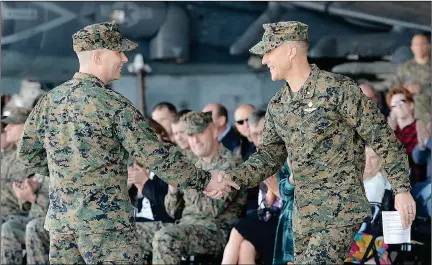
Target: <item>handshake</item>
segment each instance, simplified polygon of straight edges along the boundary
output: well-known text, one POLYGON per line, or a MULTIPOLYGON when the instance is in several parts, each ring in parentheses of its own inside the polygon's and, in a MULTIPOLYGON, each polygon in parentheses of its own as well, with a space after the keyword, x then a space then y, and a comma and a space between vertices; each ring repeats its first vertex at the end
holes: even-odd
POLYGON ((225 197, 232 190, 230 189, 234 188, 239 191, 240 187, 240 186, 231 180, 231 177, 226 173, 222 171, 213 170, 209 172, 211 173, 211 179, 207 186, 205 187, 204 192, 205 195, 210 197, 214 199, 221 199, 225 197))

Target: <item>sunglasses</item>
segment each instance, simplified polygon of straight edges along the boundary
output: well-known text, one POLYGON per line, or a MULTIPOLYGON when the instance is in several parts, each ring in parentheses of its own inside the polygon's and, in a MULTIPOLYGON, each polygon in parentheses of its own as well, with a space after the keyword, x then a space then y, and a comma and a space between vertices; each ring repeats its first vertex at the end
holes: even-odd
POLYGON ((248 122, 248 117, 247 119, 241 120, 237 120, 236 123, 240 125, 242 125, 246 122, 248 122))
POLYGON ((390 106, 393 108, 397 106, 404 105, 406 102, 406 100, 400 100, 400 101, 393 104, 390 106))

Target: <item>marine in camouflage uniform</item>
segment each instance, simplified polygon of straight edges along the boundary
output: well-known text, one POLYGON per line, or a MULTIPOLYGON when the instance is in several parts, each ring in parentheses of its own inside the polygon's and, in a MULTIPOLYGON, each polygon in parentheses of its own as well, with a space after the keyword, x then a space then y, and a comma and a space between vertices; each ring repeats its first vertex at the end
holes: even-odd
MULTIPOLYGON (((262 143, 254 154, 244 163, 235 169, 226 171, 226 174, 242 187, 253 187, 279 170, 288 157, 290 158, 296 189, 293 216, 293 224, 295 251, 295 264, 343 264, 354 236, 360 227, 360 224, 370 211, 362 183, 362 174, 364 167, 364 149, 365 141, 369 143, 382 160, 382 166, 388 173, 390 182, 395 193, 410 192, 408 160, 403 147, 389 127, 375 104, 363 94, 354 81, 347 77, 320 70, 317 66, 312 64, 310 75, 298 92, 293 92, 287 82, 270 100, 266 116, 262 143)), ((298 22, 281 22, 264 25, 265 32, 262 41, 251 49, 251 53, 265 55, 286 41, 306 41, 308 37, 308 25, 298 22)))
MULTIPOLYGON (((1 225, 1 264, 22 264, 23 256, 23 245, 25 245, 26 239, 26 228, 29 222, 34 219, 44 217, 47 211, 49 203, 49 181, 48 177, 37 175, 35 177, 40 186, 35 192, 36 197, 34 203, 26 202, 27 208, 31 207, 28 216, 20 215, 11 215, 8 221, 7 221, 1 225)), ((28 263, 29 264, 35 264, 33 263, 28 263)))
MULTIPOLYGON (((9 218, 8 216, 12 214, 18 215, 27 215, 29 208, 23 208, 23 202, 16 197, 12 185, 13 182, 20 182, 34 174, 30 167, 28 168, 18 159, 16 146, 11 150, 1 154, 1 166, 0 189, 1 194, 0 199, 1 225, 9 218)), ((6 124, 24 124, 30 112, 28 109, 15 107, 11 111, 8 116, 3 116, 2 122, 6 124)))
MULTIPOLYGON (((197 168, 186 159, 174 145, 160 142, 139 111, 123 96, 107 87, 101 79, 89 73, 78 72, 68 81, 53 89, 42 97, 31 113, 25 125, 23 134, 17 153, 28 167, 35 169, 41 174, 50 176, 50 206, 46 217, 45 228, 50 231, 50 262, 59 264, 70 263, 95 263, 106 262, 141 263, 141 251, 136 247, 137 237, 133 215, 133 207, 130 202, 127 187, 127 162, 130 154, 139 163, 147 166, 163 180, 176 187, 191 187, 203 189, 210 180, 211 174, 197 168)), ((134 49, 137 44, 123 37, 115 24, 106 22, 87 26, 73 35, 73 46, 76 53, 105 49, 118 52, 112 58, 124 62, 126 58, 123 52, 134 49)), ((108 82, 119 77, 112 77, 108 82)))
MULTIPOLYGON (((182 256, 201 254, 212 254, 217 255, 221 254, 226 243, 233 222, 239 218, 247 198, 245 190, 232 191, 225 200, 217 200, 206 196, 200 191, 193 189, 186 189, 173 193, 169 191, 165 198, 165 206, 168 214, 174 218, 182 217, 174 224, 164 224, 160 222, 148 223, 137 223, 139 233, 142 239, 140 241, 146 254, 153 252, 153 264, 180 264, 182 256)), ((224 170, 232 168, 241 163, 241 159, 223 146, 215 137, 214 140, 219 152, 207 163, 202 157, 197 157, 196 166, 205 170, 224 170)), ((190 135, 204 132, 212 122, 211 113, 189 112, 181 118, 187 125, 186 133, 190 135)))
POLYGON ((420 120, 425 124, 431 123, 432 115, 432 73, 430 56, 428 62, 424 64, 418 64, 414 58, 407 61, 399 67, 396 75, 393 80, 392 86, 402 86, 405 84, 420 84, 420 92, 415 94, 414 95, 415 106, 414 115, 415 119, 420 120))

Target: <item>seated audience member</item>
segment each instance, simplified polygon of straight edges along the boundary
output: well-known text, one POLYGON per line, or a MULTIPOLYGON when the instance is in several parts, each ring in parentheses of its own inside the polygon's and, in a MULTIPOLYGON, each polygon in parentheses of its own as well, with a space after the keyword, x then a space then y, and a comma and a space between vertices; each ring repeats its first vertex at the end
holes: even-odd
MULTIPOLYGON (((167 214, 164 204, 164 200, 168 190, 168 185, 156 176, 145 167, 135 162, 132 167, 128 167, 128 184, 133 184, 129 191, 134 208, 134 214, 139 227, 139 222, 152 222, 156 221, 167 222, 171 223, 175 221, 167 214)), ((162 126, 152 119, 148 119, 148 122, 156 134, 159 140, 163 142, 170 142, 168 135, 162 126)))
MULTIPOLYGON (((278 178, 273 176, 262 183, 259 193, 259 208, 258 212, 251 212, 243 219, 239 221, 231 231, 230 238, 224 252, 223 264, 255 264, 257 253, 264 264, 281 263, 285 264, 289 261, 293 261, 292 232, 290 240, 289 231, 283 231, 291 228, 291 219, 290 208, 292 211, 292 198, 290 197, 293 193, 292 185, 286 182, 290 172, 287 166, 283 168, 287 170, 278 171, 278 178), (274 249, 275 244, 276 232, 278 232, 278 250, 274 249), (286 199, 283 206, 281 204, 281 191, 286 199), (282 217, 278 218, 282 206, 282 217), (290 242, 292 247, 284 248, 290 242), (266 187, 266 194, 262 187, 266 187)), ((257 146, 261 143, 264 126, 265 111, 259 110, 248 117, 250 136, 253 142, 257 146)))
POLYGON ((419 144, 416 145, 412 153, 412 157, 414 162, 422 165, 426 165, 427 169, 427 176, 426 180, 414 186, 411 192, 417 203, 417 216, 427 217, 431 217, 431 182, 432 162, 432 158, 431 154, 432 148, 431 127, 431 123, 429 123, 427 128, 422 132, 426 140, 425 141, 423 147, 419 144))
POLYGON ((171 142, 174 142, 174 139, 171 127, 171 125, 177 113, 177 111, 176 107, 172 104, 168 102, 161 102, 157 104, 156 104, 153 109, 152 111, 151 118, 161 125, 164 128, 168 135, 171 142))
MULTIPOLYGON (((255 107, 249 104, 240 104, 236 109, 234 113, 235 125, 236 128, 241 135, 241 154, 244 161, 248 159, 250 155, 256 152, 256 148, 251 139, 249 129, 249 124, 248 119, 251 114, 256 110, 255 107)), ((256 190, 256 194, 258 194, 258 190, 256 190)))
POLYGON ((367 198, 369 202, 373 203, 382 203, 385 192, 386 189, 391 191, 391 186, 387 179, 385 171, 381 167, 381 162, 378 156, 368 144, 365 148, 365 168, 363 178, 364 186, 367 198))
POLYGON ((410 178, 412 187, 418 182, 424 181, 426 178, 426 167, 415 163, 412 158, 412 152, 418 142, 418 138, 416 125, 416 121, 413 114, 414 108, 414 102, 412 94, 406 89, 402 87, 392 87, 386 96, 386 101, 392 111, 390 116, 394 118, 395 125, 394 131, 397 137, 406 149, 408 155, 411 172, 410 178))
POLYGON ((294 181, 294 177, 291 172, 289 160, 284 165, 282 169, 277 173, 277 177, 279 182, 279 193, 282 200, 282 208, 277 228, 276 235, 273 258, 273 264, 276 265, 289 264, 287 265, 293 264, 294 260, 294 243, 292 227, 292 216, 294 199, 295 185, 294 181))
POLYGON ((185 155, 189 160, 193 162, 195 158, 193 157, 195 157, 193 153, 190 148, 187 135, 185 132, 186 128, 186 124, 182 121, 180 119, 182 116, 192 111, 188 109, 186 109, 177 113, 171 125, 173 136, 175 142, 180 149, 183 155, 185 155))
MULTIPOLYGON (((175 224, 160 222, 137 223, 137 229, 142 238, 140 244, 146 255, 152 253, 153 264, 180 264, 182 256, 188 256, 200 254, 221 255, 233 222, 239 218, 246 201, 246 194, 244 190, 235 190, 229 193, 225 199, 217 200, 206 196, 203 192, 192 189, 181 190, 170 186, 165 199, 165 206, 169 215, 174 218, 182 217, 175 224)), ((180 118, 187 126, 185 131, 192 151, 197 158, 194 165, 205 170, 227 170, 240 164, 241 160, 228 150, 218 141, 216 129, 212 122, 211 113, 190 112, 180 118)))
POLYGON ((236 154, 241 155, 241 142, 240 135, 230 125, 229 127, 228 113, 227 109, 223 105, 215 103, 212 103, 205 106, 202 111, 205 112, 212 112, 212 118, 213 122, 217 128, 218 132, 218 140, 229 150, 236 154))

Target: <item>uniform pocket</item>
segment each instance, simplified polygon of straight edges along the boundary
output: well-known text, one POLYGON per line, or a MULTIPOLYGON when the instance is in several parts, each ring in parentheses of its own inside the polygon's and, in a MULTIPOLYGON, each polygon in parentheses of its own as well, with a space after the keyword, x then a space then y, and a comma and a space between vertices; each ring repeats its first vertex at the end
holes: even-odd
POLYGON ((303 133, 304 131, 306 137, 308 138, 312 138, 316 137, 317 133, 319 135, 327 134, 325 133, 332 127, 333 123, 333 122, 328 115, 325 110, 324 107, 317 107, 316 109, 310 112, 306 112, 304 109, 303 122, 302 121, 303 129, 303 133))

